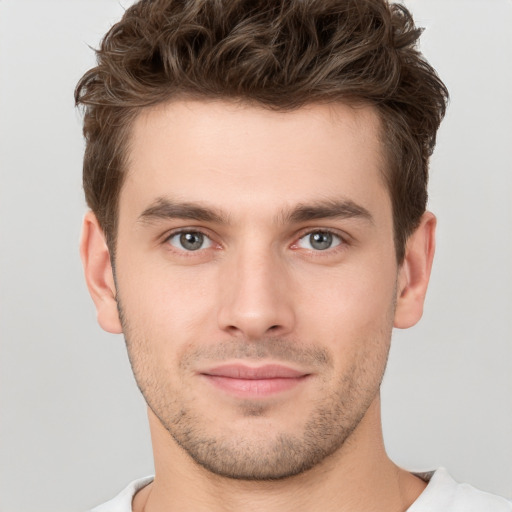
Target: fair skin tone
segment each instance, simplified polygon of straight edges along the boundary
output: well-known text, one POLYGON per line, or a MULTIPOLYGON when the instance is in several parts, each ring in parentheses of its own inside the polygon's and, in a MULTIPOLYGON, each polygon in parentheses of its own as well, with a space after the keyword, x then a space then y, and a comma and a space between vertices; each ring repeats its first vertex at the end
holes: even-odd
POLYGON ((396 265, 391 204, 382 174, 384 163, 377 116, 371 107, 313 105, 285 113, 227 102, 182 100, 144 110, 134 122, 126 180, 121 191, 114 277, 103 234, 92 212, 85 216, 81 249, 88 286, 97 308, 99 324, 109 332, 124 333, 136 380, 147 402, 155 462, 155 481, 135 495, 133 511, 179 511, 405 511, 423 490, 426 484, 393 464, 385 453, 381 432, 379 388, 388 354, 392 327, 409 328, 420 319, 434 252, 435 217, 427 212, 408 241, 404 263, 396 265))

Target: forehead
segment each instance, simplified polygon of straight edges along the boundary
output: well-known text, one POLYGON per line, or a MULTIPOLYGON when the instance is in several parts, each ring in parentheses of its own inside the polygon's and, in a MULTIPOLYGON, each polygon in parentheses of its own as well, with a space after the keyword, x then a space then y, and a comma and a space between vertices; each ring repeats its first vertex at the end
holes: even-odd
POLYGON ((128 169, 120 200, 121 213, 126 199, 141 211, 155 198, 170 195, 178 200, 222 204, 227 209, 259 208, 261 213, 267 210, 281 208, 291 203, 344 198, 368 204, 387 193, 383 176, 383 160, 379 118, 374 108, 367 106, 354 106, 338 103, 306 106, 292 111, 280 112, 257 106, 226 101, 190 101, 174 101, 144 110, 134 121, 128 155, 128 169))

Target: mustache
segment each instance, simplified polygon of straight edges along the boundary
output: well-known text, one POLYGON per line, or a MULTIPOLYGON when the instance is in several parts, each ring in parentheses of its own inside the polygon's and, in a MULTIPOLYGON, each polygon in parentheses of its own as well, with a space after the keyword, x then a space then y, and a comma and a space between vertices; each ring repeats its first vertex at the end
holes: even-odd
MULTIPOLYGON (((327 368, 334 369, 333 359, 331 353, 323 347, 313 344, 306 344, 299 340, 291 338, 285 338, 274 336, 269 336, 256 340, 243 338, 219 340, 218 342, 194 347, 184 353, 180 359, 179 366, 184 369, 195 366, 199 362, 221 362, 227 360, 241 360, 254 361, 268 359, 278 362, 295 364, 313 369, 319 368, 323 369, 327 368)), ((131 330, 124 313, 120 298, 117 296, 117 307, 124 334, 126 345, 130 345, 131 330)))
POLYGON ((333 360, 331 354, 325 348, 313 345, 308 345, 292 340, 275 337, 270 337, 259 340, 223 340, 214 344, 198 346, 184 354, 179 365, 185 368, 195 365, 198 361, 208 361, 217 362, 234 359, 239 360, 261 360, 268 359, 279 362, 296 364, 302 366, 317 368, 333 367, 333 360))

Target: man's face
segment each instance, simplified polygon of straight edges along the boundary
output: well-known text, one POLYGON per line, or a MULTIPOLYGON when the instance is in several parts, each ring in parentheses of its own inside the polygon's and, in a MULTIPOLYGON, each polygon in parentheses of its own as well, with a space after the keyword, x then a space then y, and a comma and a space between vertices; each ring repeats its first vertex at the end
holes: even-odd
POLYGON ((383 161, 377 116, 370 107, 354 108, 345 105, 311 106, 285 113, 226 102, 178 101, 143 111, 134 124, 127 175, 120 198, 116 264, 117 297, 130 358, 138 385, 156 418, 195 461, 217 474, 244 479, 282 478, 304 471, 337 451, 376 400, 387 357, 395 309, 397 278, 391 205, 383 177, 383 161))

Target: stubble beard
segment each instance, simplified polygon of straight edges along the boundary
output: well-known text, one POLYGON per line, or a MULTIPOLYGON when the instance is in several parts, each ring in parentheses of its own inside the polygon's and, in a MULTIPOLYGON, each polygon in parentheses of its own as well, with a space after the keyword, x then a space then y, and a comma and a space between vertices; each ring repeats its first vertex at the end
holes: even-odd
MULTIPOLYGON (((258 481, 282 480, 300 474, 316 466, 340 449, 360 422, 375 397, 374 393, 362 403, 357 411, 353 411, 350 403, 354 398, 354 394, 345 392, 350 385, 348 381, 346 386, 339 389, 336 394, 315 409, 305 424, 301 434, 265 432, 258 438, 245 439, 242 432, 237 436, 213 436, 206 431, 204 419, 190 408, 183 407, 172 417, 161 404, 149 405, 152 411, 180 447, 198 464, 214 474, 236 480, 258 481)), ((240 405, 240 413, 246 417, 263 417, 267 411, 265 407, 248 403, 240 405)))
MULTIPOLYGON (((179 393, 168 384, 169 371, 158 367, 158 361, 150 355, 151 342, 135 335, 128 323, 118 300, 118 305, 130 361, 137 384, 149 407, 177 444, 199 465, 214 474, 236 480, 257 481, 281 480, 298 475, 316 466, 341 449, 363 418, 378 394, 386 365, 391 335, 391 327, 380 332, 371 340, 360 340, 366 349, 348 370, 339 378, 337 383, 326 388, 327 394, 319 394, 317 404, 299 432, 263 432, 257 439, 244 436, 243 432, 230 433, 226 435, 209 432, 206 416, 194 406, 194 401, 180 400, 179 393)), ((332 363, 330 354, 323 349, 313 348, 298 348, 299 344, 284 339, 273 338, 254 342, 238 341, 234 343, 220 344, 211 350, 199 350, 180 361, 180 368, 184 369, 194 358, 214 355, 219 358, 224 354, 228 357, 257 359, 266 357, 285 361, 320 363, 327 369, 332 363)), ((262 418, 268 412, 266 406, 252 401, 242 401, 238 411, 242 416, 262 418)))

